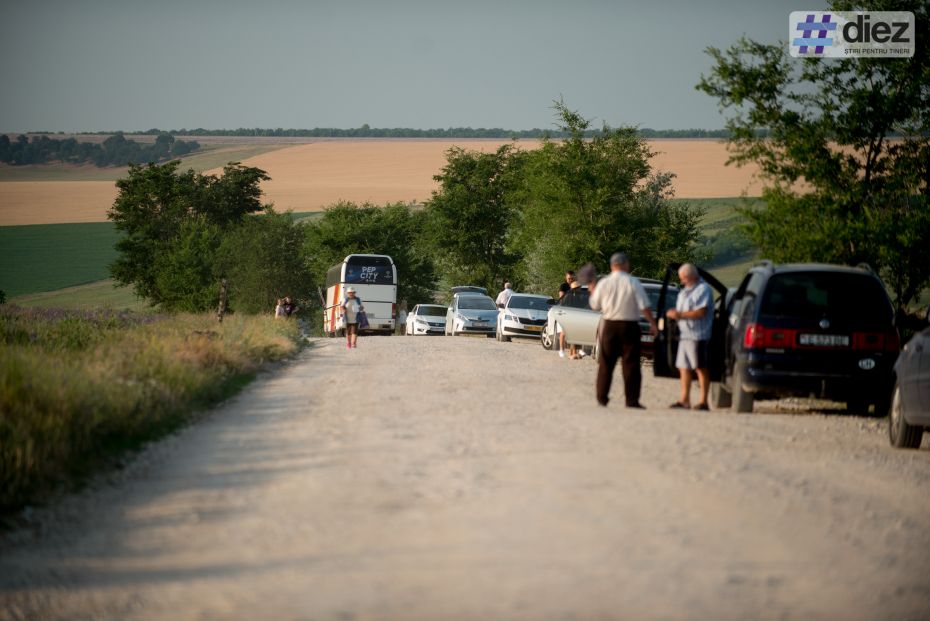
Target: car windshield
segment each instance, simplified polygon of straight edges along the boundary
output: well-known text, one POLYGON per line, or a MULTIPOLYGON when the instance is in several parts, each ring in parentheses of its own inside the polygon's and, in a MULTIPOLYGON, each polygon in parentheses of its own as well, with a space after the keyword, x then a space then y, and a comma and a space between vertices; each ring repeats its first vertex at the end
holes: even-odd
POLYGON ((767 316, 785 316, 819 318, 827 316, 872 323, 891 323, 894 313, 886 293, 878 280, 871 276, 861 274, 823 271, 776 274, 770 279, 762 300, 760 314, 767 316))
POLYGON ((549 306, 546 298, 515 295, 511 297, 507 307, 514 309, 527 309, 544 311, 548 311, 549 306))
POLYGON ((446 312, 446 308, 441 306, 420 306, 417 310, 417 315, 426 316, 430 316, 434 317, 445 316, 446 312))
POLYGON ((458 307, 461 310, 496 310, 497 308, 494 302, 489 297, 474 295, 472 296, 464 296, 459 298, 458 307))
MULTIPOLYGON (((649 299, 650 308, 653 312, 657 311, 658 302, 661 291, 661 287, 647 287, 646 292, 649 299)), ((677 289, 667 288, 666 299, 664 306, 666 310, 675 308, 679 290, 677 289)))

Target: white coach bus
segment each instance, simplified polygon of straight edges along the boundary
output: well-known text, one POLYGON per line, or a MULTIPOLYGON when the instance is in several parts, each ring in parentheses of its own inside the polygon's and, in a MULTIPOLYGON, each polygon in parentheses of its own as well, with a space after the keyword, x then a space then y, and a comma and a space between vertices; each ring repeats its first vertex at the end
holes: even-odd
POLYGON ((327 271, 323 332, 332 337, 344 333, 345 325, 341 306, 346 297, 345 289, 350 286, 356 290, 356 295, 361 301, 367 315, 370 326, 365 332, 378 332, 391 335, 395 328, 397 305, 397 273, 392 257, 385 255, 351 254, 345 258, 343 262, 332 267, 327 271))

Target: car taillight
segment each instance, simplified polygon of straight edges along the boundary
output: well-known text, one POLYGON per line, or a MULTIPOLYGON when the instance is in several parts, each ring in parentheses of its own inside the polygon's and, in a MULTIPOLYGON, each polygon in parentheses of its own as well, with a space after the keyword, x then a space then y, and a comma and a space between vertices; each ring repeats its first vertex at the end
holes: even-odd
POLYGON ((392 303, 392 319, 396 319, 397 315, 397 307, 396 303, 392 303))
POLYGON ((764 348, 783 349, 794 348, 795 346, 798 331, 793 329, 775 328, 770 328, 758 323, 751 323, 747 325, 744 337, 744 347, 747 349, 760 349, 764 348))
POLYGON ((892 330, 885 332, 855 332, 852 336, 852 346, 854 350, 875 350, 898 351, 900 348, 900 343, 898 335, 896 331, 892 330))

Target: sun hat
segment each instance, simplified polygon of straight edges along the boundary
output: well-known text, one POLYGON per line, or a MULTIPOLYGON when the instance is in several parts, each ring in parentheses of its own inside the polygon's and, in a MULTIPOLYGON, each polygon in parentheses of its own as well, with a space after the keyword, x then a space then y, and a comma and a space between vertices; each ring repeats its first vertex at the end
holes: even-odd
POLYGON ((352 287, 348 287, 346 290, 346 293, 356 293, 356 289, 352 287))

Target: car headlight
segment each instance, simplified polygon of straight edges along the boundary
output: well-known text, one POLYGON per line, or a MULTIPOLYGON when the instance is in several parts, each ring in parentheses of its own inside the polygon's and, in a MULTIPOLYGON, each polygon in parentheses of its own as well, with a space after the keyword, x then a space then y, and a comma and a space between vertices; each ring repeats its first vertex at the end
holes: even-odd
POLYGON ((518 319, 514 316, 510 315, 504 315, 504 320, 507 321, 516 322, 517 320, 518 319))
POLYGON ((416 324, 426 326, 427 324, 427 322, 425 320, 418 318, 414 320, 416 324))

